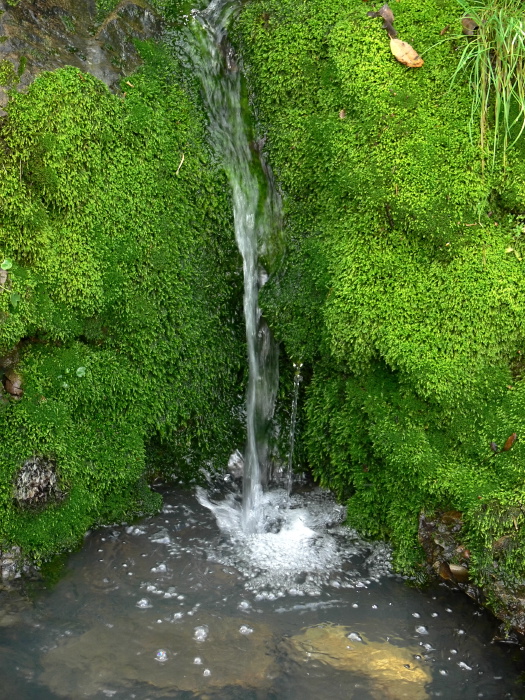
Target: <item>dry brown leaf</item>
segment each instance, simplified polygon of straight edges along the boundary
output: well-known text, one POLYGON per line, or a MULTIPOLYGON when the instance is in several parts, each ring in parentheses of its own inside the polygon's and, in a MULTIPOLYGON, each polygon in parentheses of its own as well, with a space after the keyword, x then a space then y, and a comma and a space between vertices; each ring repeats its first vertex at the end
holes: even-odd
POLYGON ((384 19, 383 27, 387 32, 390 38, 397 38, 397 33, 393 27, 394 19, 394 15, 391 9, 386 2, 377 12, 368 12, 367 15, 369 17, 380 17, 384 19))
POLYGON ((382 17, 385 21, 391 24, 395 23, 394 22, 394 15, 391 9, 387 3, 385 3, 380 9, 377 14, 382 17))
POLYGON ((420 67, 425 63, 419 55, 410 44, 398 39, 392 38, 390 41, 390 45, 391 51, 395 58, 401 63, 409 67, 415 68, 416 67, 420 67))
POLYGON ((479 25, 472 18, 468 16, 463 17, 461 21, 463 29, 463 34, 469 36, 473 36, 475 32, 479 27, 479 25))

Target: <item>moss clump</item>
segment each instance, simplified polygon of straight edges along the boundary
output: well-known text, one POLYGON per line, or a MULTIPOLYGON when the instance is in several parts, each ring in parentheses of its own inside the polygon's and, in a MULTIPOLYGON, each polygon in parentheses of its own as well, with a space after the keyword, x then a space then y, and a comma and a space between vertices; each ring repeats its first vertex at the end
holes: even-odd
POLYGON ((470 134, 471 100, 467 76, 453 80, 463 39, 442 40, 446 33, 459 34, 462 11, 454 0, 408 0, 394 8, 398 35, 425 56, 424 68, 409 70, 394 60, 380 22, 368 18, 361 0, 316 0, 298 5, 290 0, 255 0, 244 7, 236 28, 236 39, 244 55, 261 132, 267 135, 270 161, 284 191, 289 253, 287 264, 274 272, 263 294, 264 309, 277 335, 283 340, 289 357, 309 362, 313 378, 307 391, 305 435, 310 463, 317 478, 349 502, 349 522, 374 536, 389 536, 395 545, 398 569, 415 573, 422 558, 417 538, 418 516, 422 509, 457 509, 463 513, 465 544, 470 548, 473 579, 486 585, 496 578, 511 582, 525 575, 524 447, 519 438, 511 450, 492 453, 491 440, 502 447, 509 435, 525 436, 525 389, 517 368, 525 337, 525 284, 521 214, 525 203, 523 143, 507 152, 507 168, 483 169, 478 134, 470 134), (492 542, 509 533, 517 545, 493 562, 492 542))
POLYGON ((228 191, 223 174, 212 164, 205 144, 205 129, 199 109, 183 84, 178 66, 162 48, 141 44, 144 66, 123 85, 124 97, 112 95, 100 81, 71 67, 40 75, 26 93, 12 96, 0 135, 0 258, 12 261, 0 292, 0 358, 17 346, 20 359, 15 369, 22 378, 23 398, 3 400, 0 427, 0 546, 15 543, 40 558, 71 545, 95 522, 107 522, 156 509, 159 500, 144 482, 146 445, 162 445, 171 462, 160 465, 165 474, 180 469, 193 478, 203 461, 224 459, 236 438, 232 406, 238 399, 238 375, 243 352, 239 287, 228 191), (14 482, 23 462, 34 454, 53 459, 63 500, 36 512, 21 509, 13 499, 14 482))

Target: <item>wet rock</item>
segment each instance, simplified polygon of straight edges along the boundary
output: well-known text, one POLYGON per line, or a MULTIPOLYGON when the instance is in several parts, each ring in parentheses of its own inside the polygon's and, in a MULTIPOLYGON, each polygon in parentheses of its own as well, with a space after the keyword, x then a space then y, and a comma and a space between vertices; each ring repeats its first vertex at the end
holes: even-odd
POLYGON ((33 456, 26 461, 18 473, 15 484, 14 497, 20 506, 28 506, 43 505, 50 501, 61 500, 64 496, 58 485, 56 470, 56 466, 53 460, 42 456, 33 456))
POLYGON ((452 575, 454 581, 461 583, 467 583, 469 579, 469 574, 468 570, 465 566, 452 563, 449 564, 449 569, 452 575))
MULTIPOLYGON (((30 2, 21 1, 16 6, 5 4, 5 11, 0 17, 0 36, 2 40, 3 60, 9 61, 12 66, 13 83, 18 90, 25 90, 40 72, 72 65, 92 74, 104 82, 113 90, 117 90, 120 78, 133 72, 141 61, 132 39, 158 38, 163 30, 161 20, 143 0, 122 0, 111 14, 101 23, 97 23, 97 13, 95 0, 34 0, 30 2)), ((0 87, 0 108, 5 107, 8 99, 7 86, 0 87)))
POLYGON ((400 648, 386 642, 371 642, 362 635, 353 634, 348 628, 338 625, 322 624, 307 629, 283 642, 283 650, 293 659, 302 665, 320 663, 342 671, 347 671, 370 678, 372 682, 370 696, 378 699, 401 700, 422 700, 428 697, 424 686, 432 680, 430 671, 413 658, 421 652, 419 648, 400 648))
POLYGON ((16 366, 20 359, 20 354, 18 348, 15 348, 0 358, 0 368, 4 370, 10 369, 16 366))
POLYGON ((444 525, 448 527, 452 527, 456 526, 461 527, 462 523, 462 513, 456 510, 451 510, 453 511, 448 511, 442 514, 441 521, 444 525))
POLYGON ((41 658, 43 670, 40 680, 56 694, 65 698, 98 696, 109 687, 132 687, 136 682, 150 685, 156 697, 172 697, 179 691, 199 693, 229 686, 263 689, 271 682, 273 659, 267 654, 271 633, 268 627, 250 622, 253 632, 248 635, 239 630, 248 624, 242 618, 215 617, 204 615, 182 621, 147 624, 146 611, 137 611, 116 627, 97 626, 76 638, 68 638, 59 646, 51 650, 41 658), (197 627, 206 627, 208 632, 205 642, 194 638, 197 627))
POLYGON ((12 396, 16 398, 20 398, 23 394, 22 382, 22 378, 20 374, 13 369, 10 369, 5 372, 4 379, 4 386, 6 391, 12 396))
POLYGON ((520 635, 525 636, 525 588, 512 590, 496 579, 498 558, 517 545, 512 535, 504 535, 493 542, 492 547, 494 559, 494 581, 484 589, 472 584, 469 579, 469 569, 470 551, 461 543, 462 529, 461 513, 457 510, 430 514, 421 513, 419 521, 419 540, 425 552, 430 573, 436 574, 444 581, 462 590, 477 602, 488 607, 500 619, 504 621, 507 630, 510 626, 520 635))
POLYGON ((0 551, 0 569, 2 584, 20 577, 23 567, 20 547, 15 546, 4 552, 0 551))

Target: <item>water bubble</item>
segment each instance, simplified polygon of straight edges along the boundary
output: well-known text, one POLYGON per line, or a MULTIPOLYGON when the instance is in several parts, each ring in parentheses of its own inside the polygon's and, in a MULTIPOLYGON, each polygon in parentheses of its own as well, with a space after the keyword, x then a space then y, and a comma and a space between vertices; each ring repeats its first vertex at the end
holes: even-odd
POLYGON ((159 649, 156 654, 156 660, 162 663, 168 660, 168 655, 167 651, 163 649, 159 649))
POLYGON ((363 640, 360 636, 359 634, 352 632, 346 636, 352 641, 363 642, 363 640))
POLYGON ((251 604, 247 601, 241 601, 238 606, 239 609, 243 610, 247 610, 251 608, 251 604))
POLYGON ((448 672, 444 669, 440 669, 439 672, 442 676, 447 676, 448 674, 448 672))
POLYGON ((419 618, 422 616, 418 613, 416 612, 411 615, 415 618, 419 618))
POLYGON ((374 610, 378 608, 379 607, 375 604, 374 603, 371 607, 373 608, 371 609, 375 609, 374 610))
POLYGON ((472 669, 473 668, 467 665, 467 664, 463 662, 459 662, 458 664, 459 668, 460 668, 463 670, 471 671, 472 669))
POLYGON ((457 654, 458 652, 459 651, 455 649, 451 649, 450 652, 452 654, 457 654))
POLYGON ((162 563, 158 565, 150 569, 154 573, 163 573, 167 571, 167 569, 166 564, 162 563))
POLYGON ((458 635, 463 635, 465 634, 465 630, 461 629, 458 629, 457 632, 458 635))
POLYGON ((209 631, 209 629, 207 625, 201 625, 203 626, 199 626, 195 627, 194 632, 194 637, 195 641, 199 642, 203 642, 207 639, 209 631))
POLYGON ((138 601, 137 600, 136 606, 143 609, 149 608, 153 607, 152 606, 150 602, 147 598, 143 598, 138 601))
POLYGON ((438 617, 438 613, 434 612, 432 614, 431 612, 431 617, 435 618, 438 617))
POLYGON ((203 676, 205 676, 206 677, 211 675, 211 673, 210 669, 205 669, 203 672, 203 676))
POLYGON ((239 628, 239 632, 244 635, 248 635, 253 633, 253 629, 248 626, 244 625, 243 625, 239 628))
POLYGON ((416 626, 415 631, 419 634, 426 635, 428 634, 428 630, 425 626, 422 625, 417 627, 416 626))
POLYGON ((193 663, 196 665, 202 665, 202 659, 199 657, 195 657, 193 663))
POLYGON ((352 608, 354 608, 354 609, 359 607, 357 603, 353 603, 355 604, 352 604, 352 608))

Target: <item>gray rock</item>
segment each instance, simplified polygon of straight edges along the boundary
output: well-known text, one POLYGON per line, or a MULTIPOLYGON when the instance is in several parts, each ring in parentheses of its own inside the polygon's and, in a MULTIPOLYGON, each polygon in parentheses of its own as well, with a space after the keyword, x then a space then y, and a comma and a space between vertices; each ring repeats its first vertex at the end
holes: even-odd
MULTIPOLYGON (((0 40, 2 48, 2 59, 12 63, 14 84, 19 79, 16 89, 23 92, 39 73, 68 65, 72 65, 99 78, 113 91, 118 91, 121 78, 133 72, 141 62, 139 55, 133 43, 133 39, 147 39, 160 37, 162 30, 162 21, 143 0, 122 0, 112 12, 101 23, 97 21, 96 0, 22 0, 14 7, 0 0, 0 8, 5 11, 0 16, 0 40)), ((7 86, 0 86, 0 115, 6 112, 2 109, 8 102, 7 86)))
POLYGON ((50 500, 54 501, 61 500, 64 496, 58 484, 56 470, 56 466, 53 460, 42 456, 33 456, 24 463, 17 476, 13 495, 18 504, 22 506, 27 506, 44 505, 50 500))

